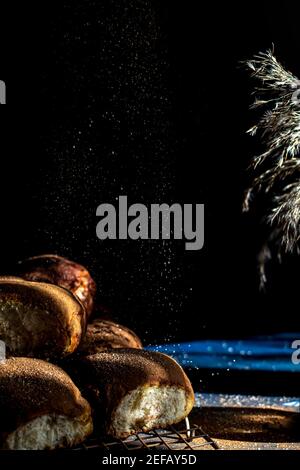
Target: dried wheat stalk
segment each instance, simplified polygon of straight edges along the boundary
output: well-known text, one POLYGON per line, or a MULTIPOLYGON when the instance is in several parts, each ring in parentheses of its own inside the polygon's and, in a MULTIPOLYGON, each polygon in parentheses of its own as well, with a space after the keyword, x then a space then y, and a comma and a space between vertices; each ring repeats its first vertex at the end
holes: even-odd
MULTIPOLYGON (((247 190, 244 202, 244 210, 248 210, 250 201, 261 191, 268 197, 269 207, 264 219, 270 228, 270 240, 275 241, 279 255, 283 252, 291 252, 298 249, 300 237, 300 81, 292 74, 284 69, 274 56, 272 51, 260 53, 246 63, 252 74, 259 82, 254 91, 255 100, 251 108, 262 108, 264 111, 260 121, 247 132, 252 135, 259 134, 262 140, 265 150, 262 154, 254 157, 250 166, 255 176, 251 187, 247 190)), ((260 256, 259 261, 262 278, 265 277, 264 265, 270 257, 270 252, 265 245, 260 256)))

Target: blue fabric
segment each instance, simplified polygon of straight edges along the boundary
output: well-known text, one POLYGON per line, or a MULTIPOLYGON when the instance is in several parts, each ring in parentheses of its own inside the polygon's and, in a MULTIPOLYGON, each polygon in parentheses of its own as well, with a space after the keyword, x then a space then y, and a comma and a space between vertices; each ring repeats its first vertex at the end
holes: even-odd
POLYGON ((184 367, 200 368, 219 369, 256 370, 257 371, 300 372, 300 365, 293 364, 292 359, 292 355, 295 350, 291 347, 294 340, 300 339, 300 333, 284 333, 268 337, 257 337, 240 340, 203 340, 188 342, 149 346, 145 349, 163 352, 173 357, 184 367))

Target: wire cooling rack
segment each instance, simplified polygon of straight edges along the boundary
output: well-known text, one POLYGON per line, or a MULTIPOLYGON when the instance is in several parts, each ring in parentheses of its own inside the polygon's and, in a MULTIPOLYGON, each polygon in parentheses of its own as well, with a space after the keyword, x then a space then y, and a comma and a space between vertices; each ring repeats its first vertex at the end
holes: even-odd
POLYGON ((93 437, 73 450, 82 450, 88 451, 90 450, 103 449, 111 451, 115 451, 124 450, 128 451, 149 450, 208 450, 216 450, 219 448, 216 442, 197 425, 190 425, 189 420, 186 418, 184 430, 179 430, 172 426, 167 429, 161 430, 154 430, 147 433, 139 433, 124 440, 116 439, 104 439, 93 437))

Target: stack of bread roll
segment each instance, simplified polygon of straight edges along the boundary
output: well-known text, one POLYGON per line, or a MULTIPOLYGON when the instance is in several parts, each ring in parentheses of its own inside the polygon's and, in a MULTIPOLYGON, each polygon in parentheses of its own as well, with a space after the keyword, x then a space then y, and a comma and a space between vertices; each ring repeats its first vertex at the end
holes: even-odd
POLYGON ((194 404, 194 393, 190 382, 182 368, 170 357, 164 354, 143 350, 141 341, 133 331, 112 321, 97 317, 95 302, 96 286, 88 270, 76 263, 55 255, 35 256, 20 263, 15 276, 0 277, 0 340, 5 343, 7 357, 0 362, 0 448, 14 450, 25 449, 40 450, 74 446, 84 441, 92 432, 103 433, 122 439, 137 432, 166 427, 181 421, 188 415, 194 404))

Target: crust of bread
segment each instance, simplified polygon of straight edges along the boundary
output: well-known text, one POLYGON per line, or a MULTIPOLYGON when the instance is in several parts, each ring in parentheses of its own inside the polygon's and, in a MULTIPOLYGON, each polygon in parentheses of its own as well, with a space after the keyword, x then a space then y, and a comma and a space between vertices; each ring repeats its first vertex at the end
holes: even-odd
POLYGON ((91 421, 90 417, 91 413, 90 406, 86 400, 82 397, 80 392, 67 373, 57 366, 47 362, 38 359, 24 358, 9 358, 0 364, 0 436, 3 443, 8 435, 35 419, 47 415, 63 416, 67 418, 81 420, 84 422, 91 421))
POLYGON ((77 348, 86 329, 86 316, 84 307, 70 292, 62 288, 50 284, 26 281, 20 278, 8 277, 0 277, 0 339, 6 343, 7 353, 16 356, 30 356, 47 358, 64 356, 70 354, 77 348))
POLYGON ((161 420, 161 425, 158 421, 153 424, 153 428, 177 422, 185 418, 189 413, 194 405, 194 394, 192 386, 186 374, 177 362, 169 356, 161 353, 135 349, 117 349, 80 358, 69 364, 71 376, 78 380, 83 391, 90 401, 101 421, 106 417, 106 430, 116 437, 125 437, 130 434, 145 429, 150 429, 145 422, 138 424, 127 432, 112 425, 116 413, 123 400, 132 392, 152 387, 183 391, 185 399, 182 413, 172 418, 167 422, 161 420))
POLYGON ((84 266, 60 256, 52 254, 44 254, 46 255, 35 256, 19 262, 18 265, 18 275, 23 278, 29 281, 41 282, 45 282, 63 287, 73 293, 80 301, 84 306, 89 317, 93 309, 96 290, 96 284, 88 271, 84 266))
POLYGON ((112 349, 127 348, 142 349, 142 345, 141 341, 133 331, 126 327, 108 320, 100 319, 96 319, 88 325, 86 333, 77 351, 80 355, 90 355, 105 351, 112 349))

